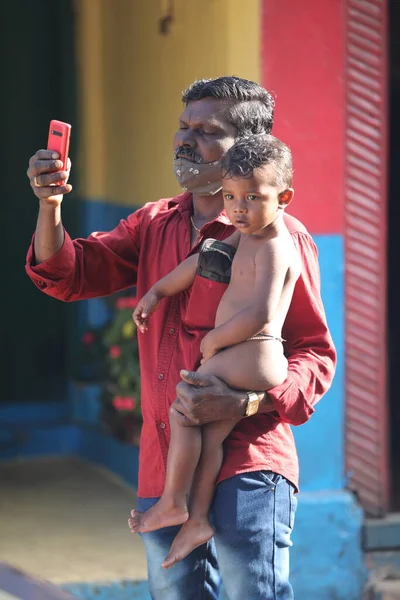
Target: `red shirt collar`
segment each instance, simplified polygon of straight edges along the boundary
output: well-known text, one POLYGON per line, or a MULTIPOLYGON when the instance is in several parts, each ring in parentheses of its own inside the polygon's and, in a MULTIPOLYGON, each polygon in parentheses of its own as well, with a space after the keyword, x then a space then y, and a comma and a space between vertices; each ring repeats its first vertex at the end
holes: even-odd
MULTIPOLYGON (((170 199, 168 205, 170 207, 177 206, 177 210, 182 214, 188 212, 186 213, 192 214, 193 210, 193 197, 191 192, 185 192, 175 197, 170 199)), ((232 225, 226 214, 225 210, 223 210, 209 223, 217 222, 221 223, 225 225, 232 225)))

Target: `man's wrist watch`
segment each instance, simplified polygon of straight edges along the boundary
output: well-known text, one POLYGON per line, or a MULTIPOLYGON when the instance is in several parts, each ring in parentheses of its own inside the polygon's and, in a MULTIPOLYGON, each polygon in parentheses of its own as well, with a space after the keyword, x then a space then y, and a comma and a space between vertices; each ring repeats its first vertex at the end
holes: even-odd
POLYGON ((245 417, 249 417, 257 413, 260 404, 260 400, 258 396, 255 392, 251 391, 247 391, 249 392, 246 392, 247 400, 245 411, 245 417))

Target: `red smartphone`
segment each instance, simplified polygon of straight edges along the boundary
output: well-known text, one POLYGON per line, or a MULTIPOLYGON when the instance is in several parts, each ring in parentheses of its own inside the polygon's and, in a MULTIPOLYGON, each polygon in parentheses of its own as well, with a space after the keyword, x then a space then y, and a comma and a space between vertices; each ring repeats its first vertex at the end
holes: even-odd
MULTIPOLYGON (((60 156, 63 166, 60 170, 67 170, 67 163, 69 148, 71 125, 62 121, 52 120, 50 123, 49 129, 47 149, 58 152, 60 156)), ((64 182, 59 182, 55 185, 62 185, 64 182)))

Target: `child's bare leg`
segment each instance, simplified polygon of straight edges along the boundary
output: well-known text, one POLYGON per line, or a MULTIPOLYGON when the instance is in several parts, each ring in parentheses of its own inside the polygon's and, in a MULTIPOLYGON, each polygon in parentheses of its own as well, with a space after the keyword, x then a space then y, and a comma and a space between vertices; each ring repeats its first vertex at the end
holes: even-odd
POLYGON ((237 421, 220 421, 203 426, 202 430, 203 436, 201 457, 195 475, 190 497, 190 518, 185 522, 172 543, 170 550, 162 565, 166 569, 184 558, 197 547, 205 543, 213 537, 214 533, 209 521, 208 515, 215 489, 216 481, 223 462, 223 448, 222 443, 232 430, 237 421))
MULTIPOLYGON (((203 427, 203 435, 202 452, 199 465, 196 471, 191 494, 190 505, 190 516, 177 535, 165 560, 162 564, 163 568, 168 568, 189 554, 193 549, 209 540, 214 533, 208 520, 208 514, 223 456, 222 443, 236 425, 236 421, 220 421, 203 427)), ((197 372, 214 374, 232 387, 240 389, 264 390, 282 383, 286 377, 287 363, 281 343, 275 340, 259 341, 251 340, 237 345, 220 352, 201 365, 197 372)))
MULTIPOLYGON (((215 488, 216 480, 222 464, 223 456, 223 450, 222 443, 230 433, 237 422, 231 420, 212 423, 203 427, 202 450, 200 461, 195 474, 190 499, 190 517, 183 525, 173 542, 169 552, 162 566, 168 568, 189 554, 193 549, 206 542, 212 537, 213 531, 208 519, 208 514, 215 488)), ((276 356, 281 351, 283 364, 286 360, 283 356, 282 346, 279 342, 269 341, 256 341, 252 340, 225 350, 217 354, 200 366, 197 372, 214 374, 233 387, 240 389, 267 389, 278 383, 282 383, 283 379, 276 382, 270 377, 275 377, 281 362, 276 362, 276 356)))
POLYGON ((137 516, 130 520, 130 527, 132 532, 148 532, 165 527, 182 524, 188 519, 188 512, 187 501, 194 474, 200 457, 202 441, 201 440, 201 427, 183 427, 171 417, 171 441, 168 454, 165 488, 162 497, 154 506, 144 513, 137 516))

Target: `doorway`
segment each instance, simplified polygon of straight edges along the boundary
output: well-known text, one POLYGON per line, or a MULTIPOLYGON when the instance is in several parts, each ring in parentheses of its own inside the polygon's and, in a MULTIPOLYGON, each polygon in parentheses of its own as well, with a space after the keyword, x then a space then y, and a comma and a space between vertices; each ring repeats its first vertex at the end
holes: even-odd
MULTIPOLYGON (((0 50, 2 93, 0 101, 2 123, 1 132, 0 163, 1 198, 0 211, 0 249, 3 265, 2 303, 0 345, 0 404, 23 402, 39 402, 65 399, 68 359, 68 331, 69 307, 46 296, 38 291, 26 275, 24 267, 26 253, 35 227, 37 214, 37 200, 32 194, 26 174, 29 157, 38 149, 46 146, 49 120, 55 118, 75 123, 75 66, 73 1, 63 2, 15 0, 2 4, 0 10, 0 50)), ((64 214, 67 227, 76 221, 77 210, 69 197, 64 214)))

